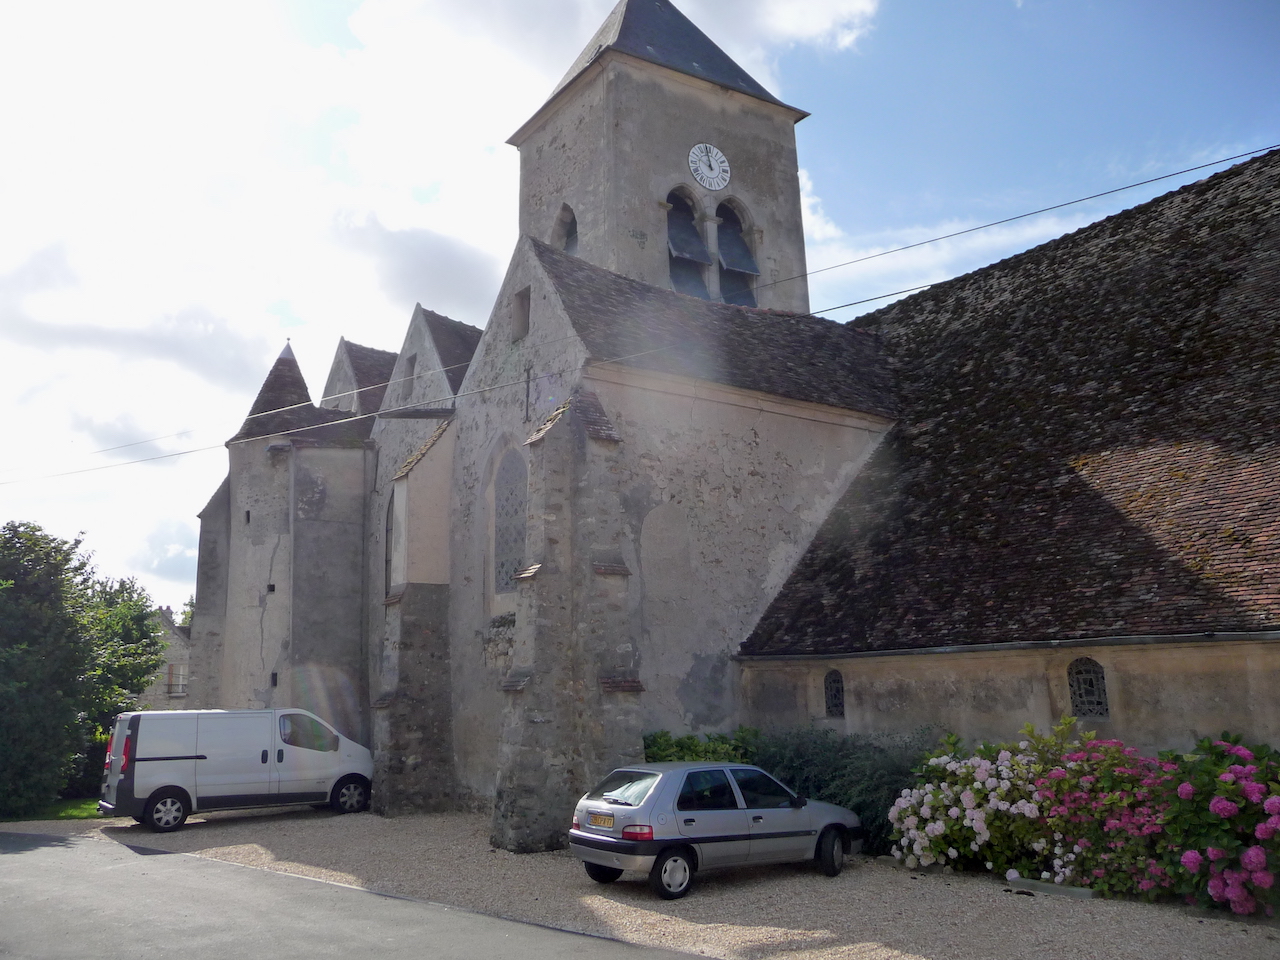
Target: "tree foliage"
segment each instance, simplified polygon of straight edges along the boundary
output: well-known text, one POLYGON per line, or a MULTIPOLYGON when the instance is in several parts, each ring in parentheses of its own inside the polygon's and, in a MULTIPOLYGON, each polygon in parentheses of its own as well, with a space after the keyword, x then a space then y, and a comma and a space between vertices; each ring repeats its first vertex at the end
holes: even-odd
POLYGON ((88 575, 88 563, 78 552, 80 541, 65 541, 49 535, 35 524, 10 522, 0 528, 0 579, 12 584, 0 592, 0 700, 5 706, 0 712, 0 815, 27 815, 55 798, 67 781, 82 738, 81 709, 90 654, 81 634, 81 603, 88 575))
POLYGON ((6 708, 0 711, 0 817, 27 815, 61 795, 92 796, 97 790, 109 726, 117 713, 133 708, 163 660, 163 648, 150 596, 135 580, 96 579, 88 557, 79 551, 81 540, 63 541, 31 523, 8 522, 0 530, 0 697, 6 708))

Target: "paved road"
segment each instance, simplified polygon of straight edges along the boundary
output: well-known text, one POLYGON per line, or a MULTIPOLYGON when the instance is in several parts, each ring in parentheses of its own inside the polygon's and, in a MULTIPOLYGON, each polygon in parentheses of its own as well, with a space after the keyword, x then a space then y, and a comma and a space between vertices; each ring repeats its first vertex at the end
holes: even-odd
POLYGON ((0 957, 27 960, 142 960, 181 957, 185 960, 236 960, 243 957, 268 957, 274 960, 337 958, 500 960, 687 960, 689 956, 500 920, 460 910, 181 854, 165 853, 96 840, 0 832, 0 957))

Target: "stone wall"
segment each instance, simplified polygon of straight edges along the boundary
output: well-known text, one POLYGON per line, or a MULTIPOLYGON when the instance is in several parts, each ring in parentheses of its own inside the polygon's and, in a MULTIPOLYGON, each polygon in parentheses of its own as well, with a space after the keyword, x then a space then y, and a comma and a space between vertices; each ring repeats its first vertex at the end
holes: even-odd
POLYGON ((748 724, 768 728, 789 728, 816 722, 842 732, 904 734, 927 726, 961 735, 967 742, 1015 739, 1022 725, 1030 722, 1043 732, 1073 709, 1067 669, 1076 660, 1089 657, 1104 669, 1108 717, 1081 717, 1079 728, 1119 739, 1149 754, 1165 749, 1189 750, 1199 738, 1232 731, 1252 742, 1280 743, 1280 702, 1274 693, 1280 683, 1280 634, 1215 640, 1201 638, 1137 643, 1095 642, 1013 648, 1008 645, 959 651, 786 660, 744 659, 740 664, 748 724), (827 717, 823 678, 834 669, 843 677, 844 717, 827 717))

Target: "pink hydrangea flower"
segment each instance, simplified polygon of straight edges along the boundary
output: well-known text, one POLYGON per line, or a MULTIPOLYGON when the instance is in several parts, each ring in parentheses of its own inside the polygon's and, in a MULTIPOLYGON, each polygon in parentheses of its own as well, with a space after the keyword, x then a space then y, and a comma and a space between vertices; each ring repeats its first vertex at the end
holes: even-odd
POLYGON ((1239 813, 1239 805, 1224 797, 1216 796, 1210 801, 1209 808, 1210 812, 1224 818, 1229 818, 1235 816, 1239 813))
POLYGON ((1247 799, 1253 803, 1257 803, 1261 801, 1266 794, 1267 790, 1266 785, 1252 781, 1246 781, 1241 783, 1241 789, 1247 799))
POLYGON ((1207 855, 1210 861, 1216 861, 1224 859, 1227 855, 1225 851, 1219 848, 1211 847, 1207 847, 1207 855))
POLYGON ((1269 815, 1280 815, 1280 796, 1270 796, 1265 802, 1263 806, 1265 812, 1269 815))
POLYGON ((1245 850, 1240 859, 1242 867, 1251 872, 1264 870, 1267 862, 1266 853, 1263 847, 1256 845, 1245 850))
POLYGON ((1265 821, 1257 823, 1254 833, 1256 839, 1265 841, 1273 838, 1277 832, 1275 828, 1265 821))
POLYGON ((1219 877, 1214 877, 1209 880, 1207 887, 1208 892, 1213 900, 1220 902, 1225 898, 1226 882, 1219 877))
POLYGON ((1230 772, 1225 772, 1219 775, 1218 779, 1222 782, 1230 784, 1235 782, 1236 776, 1230 772))
POLYGON ((1182 854, 1181 863, 1190 873, 1197 873, 1203 862, 1203 856, 1196 850, 1188 850, 1182 854))
POLYGON ((1184 800, 1189 800, 1195 794, 1195 786, 1189 782, 1183 782, 1177 789, 1177 793, 1180 798, 1184 800))
POLYGON ((1262 889, 1271 889, 1274 882, 1274 876, 1271 872, 1264 870, 1259 870, 1252 873, 1250 878, 1255 887, 1262 889))

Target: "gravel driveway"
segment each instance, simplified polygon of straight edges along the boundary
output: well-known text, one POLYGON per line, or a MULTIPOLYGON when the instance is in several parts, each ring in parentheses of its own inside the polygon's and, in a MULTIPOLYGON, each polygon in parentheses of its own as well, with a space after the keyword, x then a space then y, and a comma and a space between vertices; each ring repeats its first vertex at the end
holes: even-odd
POLYGON ((1233 960, 1276 960, 1280 955, 1280 924, 1241 921, 1183 907, 1015 894, 989 877, 911 873, 868 858, 854 859, 837 879, 826 878, 808 864, 758 868, 702 875, 686 900, 663 902, 650 893, 643 877, 634 873, 607 887, 593 883, 567 851, 519 856, 490 848, 486 815, 442 814, 386 819, 369 814, 342 816, 309 810, 260 814, 215 814, 193 817, 182 831, 166 835, 151 833, 130 820, 0 823, 0 831, 97 836, 108 841, 180 852, 457 906, 487 914, 729 960, 901 960, 925 957, 929 960, 1095 958, 1110 960, 1229 957, 1233 960))

